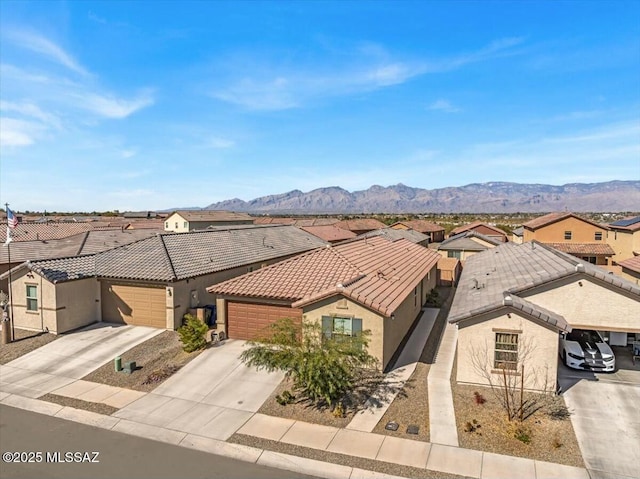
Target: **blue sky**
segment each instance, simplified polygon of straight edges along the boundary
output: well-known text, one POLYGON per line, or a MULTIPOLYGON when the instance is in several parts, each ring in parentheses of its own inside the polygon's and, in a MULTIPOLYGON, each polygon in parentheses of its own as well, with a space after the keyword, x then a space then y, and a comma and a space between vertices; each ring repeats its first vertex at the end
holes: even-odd
POLYGON ((336 185, 352 190, 402 183, 416 187, 435 188, 490 181, 555 184, 640 179, 640 2, 459 2, 256 2, 18 2, 3 0, 0 4, 0 200, 18 210, 136 210, 197 206, 235 197, 247 200, 264 195, 336 185))

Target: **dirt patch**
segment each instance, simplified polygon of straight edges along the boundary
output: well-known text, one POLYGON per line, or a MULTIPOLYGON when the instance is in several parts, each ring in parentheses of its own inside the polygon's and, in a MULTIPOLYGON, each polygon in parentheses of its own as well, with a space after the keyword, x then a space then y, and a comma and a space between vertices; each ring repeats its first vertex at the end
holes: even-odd
POLYGON ((283 380, 261 407, 258 412, 263 414, 341 428, 346 427, 350 422, 357 411, 361 409, 366 400, 378 387, 382 379, 381 373, 374 371, 364 371, 357 381, 358 386, 343 400, 345 410, 343 415, 335 415, 326 404, 317 405, 308 400, 298 398, 290 404, 282 405, 275 399, 286 391, 294 392, 292 382, 287 379, 283 380))
POLYGON ((57 339, 59 336, 49 333, 34 331, 30 331, 14 328, 15 338, 14 342, 7 344, 0 344, 0 364, 4 365, 40 347, 57 339))
POLYGON ((461 478, 461 476, 391 463, 351 456, 284 443, 235 433, 227 442, 235 443, 281 453, 357 468, 395 476, 401 476, 416 479, 454 479, 461 478))
POLYGON ((564 398, 557 396, 553 398, 553 405, 542 408, 522 423, 521 438, 529 438, 530 442, 526 443, 516 438, 516 429, 520 424, 516 421, 508 421, 505 413, 491 388, 485 387, 453 384, 453 396, 460 447, 569 465, 579 467, 585 467, 569 416, 559 419, 552 418, 549 412, 561 410, 564 405, 564 398), (475 393, 479 394, 486 402, 480 405, 475 393))
POLYGON ((177 331, 164 331, 158 335, 134 347, 121 355, 123 366, 126 362, 135 361, 138 369, 130 374, 115 371, 113 362, 109 362, 81 379, 89 381, 145 392, 150 392, 189 362, 199 355, 200 351, 189 353, 184 352, 177 331))
POLYGON ((111 415, 119 409, 105 404, 85 401, 83 400, 67 397, 49 393, 40 397, 38 399, 49 402, 78 409, 82 409, 104 415, 111 415))

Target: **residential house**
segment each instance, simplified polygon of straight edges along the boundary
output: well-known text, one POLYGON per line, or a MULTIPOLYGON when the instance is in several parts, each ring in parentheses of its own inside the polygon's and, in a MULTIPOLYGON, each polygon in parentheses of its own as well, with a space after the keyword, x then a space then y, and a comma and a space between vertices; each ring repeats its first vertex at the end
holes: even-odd
POLYGON ((438 250, 440 254, 449 258, 455 258, 461 261, 464 261, 473 255, 491 248, 493 248, 503 243, 502 241, 493 237, 486 236, 473 230, 460 233, 447 239, 438 246, 438 250))
POLYGON ((615 253, 611 246, 607 243, 607 226, 601 225, 568 212, 557 212, 541 216, 523 224, 524 232, 523 241, 528 242, 534 240, 547 244, 558 250, 575 256, 596 265, 608 265, 610 259, 615 253))
POLYGON ((513 228, 511 241, 516 242, 514 243, 520 244, 524 242, 524 227, 521 226, 514 229, 513 228))
POLYGON ((388 227, 358 235, 357 239, 379 236, 385 237, 391 240, 406 239, 421 246, 428 247, 429 243, 429 236, 411 229, 395 229, 388 227))
POLYGON ((444 241, 445 235, 445 228, 439 225, 425 220, 407 220, 405 221, 397 222, 389 226, 394 229, 412 229, 428 236, 430 243, 436 243, 444 241))
POLYGON ((508 238, 507 233, 501 229, 486 223, 480 221, 476 221, 469 224, 463 225, 453 229, 450 233, 449 237, 455 236, 465 232, 472 231, 501 242, 507 242, 508 238))
POLYGON ((331 243, 335 243, 346 240, 351 239, 356 237, 356 234, 351 231, 338 227, 335 225, 328 225, 324 226, 303 226, 301 229, 320 238, 325 241, 331 243))
POLYGON ((628 336, 640 332, 640 287, 576 257, 556 250, 543 243, 533 241, 521 244, 506 243, 468 258, 462 273, 449 315, 448 321, 457 326, 457 381, 461 383, 480 384, 499 383, 501 375, 522 374, 521 365, 525 365, 524 388, 534 390, 556 390, 559 333, 574 328, 594 329, 606 332, 612 345, 627 346, 628 336))
MULTIPOLYGON (((225 229, 177 234, 163 233, 126 245, 95 254, 26 262, 11 270, 14 323, 17 327, 61 333, 98 321, 130 324, 175 329, 181 325, 183 316, 189 309, 215 303, 215 298, 206 291, 206 287, 326 244, 318 238, 292 226, 230 226, 225 229)), ((4 273, 0 279, 6 279, 9 273, 4 273)))
POLYGON ((293 218, 278 217, 264 216, 254 218, 254 224, 262 225, 269 224, 279 224, 294 225, 296 220, 293 218))
POLYGON ((338 227, 352 232, 358 235, 382 228, 386 228, 386 225, 380 221, 373 218, 358 218, 360 219, 344 220, 340 221, 334 224, 338 227))
POLYGON ((264 332, 264 328, 280 318, 288 317, 298 322, 313 322, 319 324, 326 335, 353 335, 365 330, 371 331, 369 352, 379 360, 382 369, 388 366, 402 341, 419 315, 429 293, 436 286, 436 264, 440 256, 435 252, 404 239, 392 241, 382 236, 351 241, 303 254, 263 269, 209 287, 208 292, 218 295, 218 321, 224 321, 229 338, 254 339, 264 332))
POLYGON ((624 260, 640 255, 640 216, 628 218, 608 224, 609 229, 607 232, 607 242, 613 250, 614 254, 611 259, 614 263, 618 263, 624 260))
POLYGON ((640 256, 635 256, 619 262, 618 265, 621 269, 621 275, 627 279, 635 283, 640 285, 640 256))
POLYGON ((168 232, 184 232, 202 230, 212 226, 250 225, 254 223, 254 219, 248 214, 217 210, 187 210, 183 211, 176 211, 164 220, 164 230, 168 232))

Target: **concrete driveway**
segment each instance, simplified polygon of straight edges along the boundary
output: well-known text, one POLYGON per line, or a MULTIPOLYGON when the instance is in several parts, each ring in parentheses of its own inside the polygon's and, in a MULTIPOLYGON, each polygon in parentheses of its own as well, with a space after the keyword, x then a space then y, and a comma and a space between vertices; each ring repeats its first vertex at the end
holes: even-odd
POLYGON ((283 373, 269 373, 248 368, 240 362, 239 357, 246 342, 239 340, 226 340, 224 344, 208 349, 151 393, 132 403, 113 415, 137 423, 183 432, 195 434, 221 440, 225 440, 238 430, 261 406, 272 393, 284 377, 283 373))
POLYGON ((160 329, 137 326, 118 325, 107 323, 98 323, 73 333, 63 335, 62 337, 0 367, 0 391, 33 398, 41 396, 81 378, 111 360, 116 356, 162 332, 160 329))
POLYGON ((592 479, 633 478, 638 477, 640 462, 640 416, 638 409, 640 402, 640 371, 620 370, 613 374, 595 373, 571 370, 563 364, 558 364, 559 380, 567 406, 572 414, 571 419, 585 462, 592 479))

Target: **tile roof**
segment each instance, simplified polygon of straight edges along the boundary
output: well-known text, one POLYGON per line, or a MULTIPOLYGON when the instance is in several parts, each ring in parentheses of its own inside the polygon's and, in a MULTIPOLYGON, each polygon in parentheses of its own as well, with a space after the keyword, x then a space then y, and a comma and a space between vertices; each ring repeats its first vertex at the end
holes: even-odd
POLYGON ((524 227, 521 226, 512 230, 514 235, 519 237, 523 237, 524 233, 524 227))
MULTIPOLYGON (((11 261, 13 263, 35 260, 83 255, 96 253, 152 236, 160 232, 160 230, 150 230, 146 229, 136 230, 126 230, 117 229, 113 230, 91 230, 65 238, 51 240, 12 242, 10 247, 11 261)), ((0 264, 8 263, 9 248, 0 248, 0 264)))
POLYGON ((444 227, 434 223, 424 220, 408 220, 404 221, 398 222, 393 225, 401 224, 406 226, 414 230, 422 233, 429 232, 435 232, 444 231, 444 227))
POLYGON ((473 229, 450 237, 441 243, 438 248, 440 250, 446 250, 483 251, 492 247, 481 243, 480 241, 488 243, 491 245, 496 246, 502 244, 503 242, 476 232, 473 229), (480 240, 476 242, 473 238, 480 240))
POLYGON ((284 224, 291 225, 295 224, 295 218, 271 217, 258 217, 254 219, 254 224, 284 224))
POLYGON ((402 229, 395 229, 388 227, 386 227, 358 235, 356 238, 367 238, 377 236, 382 236, 391 240, 395 240, 404 238, 414 243, 428 242, 429 238, 428 236, 420 232, 410 229, 406 230, 402 229))
POLYGON ((498 228, 483 222, 479 221, 475 221, 475 222, 457 227, 450 232, 450 236, 454 236, 460 233, 472 230, 480 226, 482 226, 493 231, 497 234, 502 236, 506 236, 506 232, 498 228))
POLYGON ((333 225, 339 222, 340 220, 336 218, 305 218, 301 219, 295 219, 293 224, 298 227, 309 226, 316 226, 333 225))
POLYGON ((581 255, 600 255, 611 256, 615 254, 615 252, 609 244, 603 243, 571 243, 567 242, 555 243, 544 243, 549 246, 563 252, 574 255, 578 254, 581 255))
MULTIPOLYGON (((578 274, 590 276, 637 296, 640 302, 640 287, 578 258, 556 250, 539 242, 534 241, 521 244, 505 243, 494 248, 471 256, 466 262, 449 315, 449 322, 455 323, 504 306, 505 292, 521 298, 520 294, 535 287, 563 278, 578 274)), ((538 312, 549 314, 536 306, 538 312)))
POLYGON ((348 230, 343 229, 333 225, 327 225, 323 226, 303 226, 301 229, 320 238, 325 241, 330 242, 335 242, 355 238, 356 234, 348 230))
POLYGON ((450 271, 455 269, 460 261, 456 258, 442 257, 438 259, 437 265, 438 269, 450 271))
POLYGON ((640 256, 635 256, 633 257, 622 261, 618 261, 617 264, 622 267, 638 273, 640 273, 640 256))
POLYGON ((640 230, 640 215, 635 217, 631 217, 616 221, 608 225, 611 229, 622 230, 635 231, 640 230))
POLYGON ((522 225, 525 229, 534 230, 571 217, 603 229, 608 229, 608 225, 602 225, 581 217, 569 212, 553 212, 533 219, 527 222, 522 225))
POLYGON ((371 231, 386 227, 386 225, 380 221, 373 218, 359 218, 361 219, 344 220, 337 222, 335 226, 351 231, 362 231, 367 230, 371 231))
POLYGON ((208 291, 219 295, 238 296, 291 301, 293 307, 300 307, 334 295, 344 295, 388 317, 393 313, 406 297, 436 264, 440 257, 438 253, 404 239, 393 241, 380 237, 352 241, 319 249, 209 287, 208 291))
POLYGON ((180 210, 173 213, 178 214, 187 221, 203 222, 210 221, 253 221, 253 218, 249 215, 245 213, 238 213, 229 211, 217 210, 180 210))
MULTIPOLYGON (((19 223, 17 227, 11 231, 12 242, 59 239, 68 237, 94 229, 91 223, 57 222, 49 222, 47 223, 19 223)), ((0 224, 0 242, 4 243, 6 239, 7 223, 0 224)))
POLYGON ((95 255, 88 255, 84 256, 77 256, 65 258, 58 258, 26 263, 27 267, 33 271, 39 274, 51 282, 56 283, 86 278, 96 276, 96 268, 95 255))

